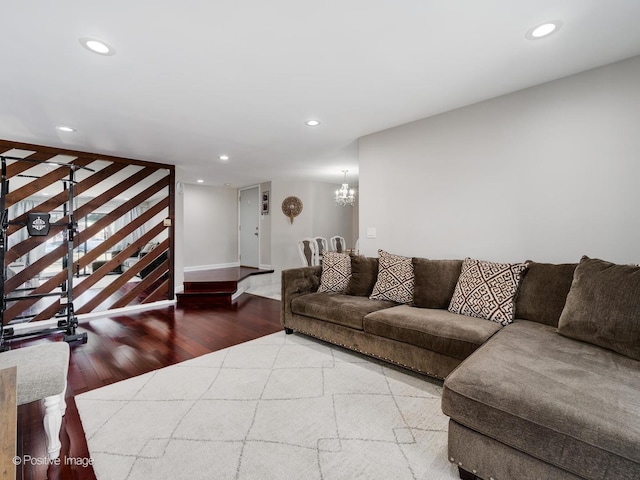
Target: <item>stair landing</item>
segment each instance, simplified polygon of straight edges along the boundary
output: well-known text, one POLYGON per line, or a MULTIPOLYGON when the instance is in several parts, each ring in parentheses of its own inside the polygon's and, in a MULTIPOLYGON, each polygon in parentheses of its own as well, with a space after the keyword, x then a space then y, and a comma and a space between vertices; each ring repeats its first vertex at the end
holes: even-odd
POLYGON ((271 273, 275 271, 242 266, 240 267, 234 267, 217 269, 193 271, 184 273, 184 292, 176 294, 177 302, 178 306, 198 306, 221 305, 231 305, 233 301, 233 295, 237 292, 239 283, 250 276, 271 273))

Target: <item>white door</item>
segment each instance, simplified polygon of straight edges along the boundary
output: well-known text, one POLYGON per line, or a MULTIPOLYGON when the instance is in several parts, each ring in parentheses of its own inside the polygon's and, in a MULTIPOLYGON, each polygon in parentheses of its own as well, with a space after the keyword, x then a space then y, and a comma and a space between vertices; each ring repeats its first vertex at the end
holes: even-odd
POLYGON ((239 195, 240 209, 239 207, 240 223, 239 221, 240 229, 239 235, 240 241, 240 265, 250 267, 259 268, 259 216, 260 212, 259 187, 253 187, 246 189, 240 190, 239 195))

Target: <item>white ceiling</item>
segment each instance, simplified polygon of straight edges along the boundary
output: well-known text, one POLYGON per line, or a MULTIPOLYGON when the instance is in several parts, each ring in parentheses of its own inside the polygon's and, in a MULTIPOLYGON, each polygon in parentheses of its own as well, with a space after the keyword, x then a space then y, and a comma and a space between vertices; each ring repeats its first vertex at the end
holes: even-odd
POLYGON ((311 179, 340 183, 343 169, 349 169, 352 183, 357 175, 357 137, 640 54, 640 0, 363 0, 116 0, 100 2, 81 0, 34 0, 3 2, 0 53, 0 138, 174 164, 184 169, 187 183, 203 177, 207 184, 243 186, 274 179, 311 179), (524 37, 530 27, 551 19, 561 19, 563 28, 545 39, 530 41, 524 37), (113 56, 96 55, 79 45, 80 37, 98 37, 116 48, 113 56), (56 125, 71 125, 76 133, 57 132, 56 125), (311 117, 323 123, 314 129, 303 124, 311 117), (232 158, 225 163, 216 158, 223 152, 232 158))

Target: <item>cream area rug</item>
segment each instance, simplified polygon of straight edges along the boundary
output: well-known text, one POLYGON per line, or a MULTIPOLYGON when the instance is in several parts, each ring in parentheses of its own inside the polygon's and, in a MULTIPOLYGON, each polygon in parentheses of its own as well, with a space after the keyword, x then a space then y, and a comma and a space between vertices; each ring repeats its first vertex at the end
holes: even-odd
POLYGON ((79 395, 76 400, 98 480, 199 479, 273 480, 438 479, 458 479, 457 470, 447 459, 447 418, 440 409, 442 383, 297 334, 285 335, 283 331, 79 395))

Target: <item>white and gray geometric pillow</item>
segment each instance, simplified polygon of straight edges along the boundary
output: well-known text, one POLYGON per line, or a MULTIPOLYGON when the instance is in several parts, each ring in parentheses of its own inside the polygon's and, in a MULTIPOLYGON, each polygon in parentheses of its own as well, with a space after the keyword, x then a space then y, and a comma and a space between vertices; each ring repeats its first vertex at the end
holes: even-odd
POLYGON ((346 290, 351 274, 351 260, 349 255, 345 253, 329 252, 325 251, 322 260, 322 267, 321 280, 318 292, 329 292, 342 293, 346 290))
POLYGON ((490 262, 466 258, 463 263, 461 273, 457 283, 448 309, 450 312, 494 321, 506 326, 513 321, 515 310, 515 299, 523 272, 529 266, 525 263, 514 264, 490 262))
POLYGON ((403 304, 411 304, 413 300, 415 279, 412 258, 391 254, 383 250, 378 250, 379 257, 378 276, 372 292, 369 298, 374 299, 391 301, 403 304))

